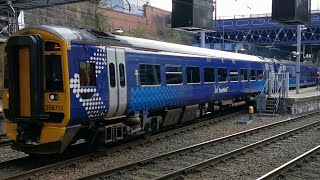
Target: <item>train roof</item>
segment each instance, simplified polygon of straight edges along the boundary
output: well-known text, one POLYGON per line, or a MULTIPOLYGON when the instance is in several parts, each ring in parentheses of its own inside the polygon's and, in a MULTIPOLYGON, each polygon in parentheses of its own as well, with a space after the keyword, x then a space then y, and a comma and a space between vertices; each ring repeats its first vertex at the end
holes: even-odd
POLYGON ((21 31, 26 31, 29 29, 37 29, 49 32, 57 36, 66 41, 88 42, 92 42, 100 44, 108 44, 116 46, 123 46, 135 49, 143 49, 151 51, 156 51, 161 52, 161 51, 174 53, 194 55, 198 56, 214 58, 218 58, 240 60, 252 61, 259 62, 272 62, 272 60, 265 58, 251 55, 241 54, 224 51, 209 49, 195 47, 164 42, 124 36, 119 36, 108 33, 100 32, 92 30, 73 28, 68 27, 56 26, 40 25, 42 26, 30 26, 21 31))

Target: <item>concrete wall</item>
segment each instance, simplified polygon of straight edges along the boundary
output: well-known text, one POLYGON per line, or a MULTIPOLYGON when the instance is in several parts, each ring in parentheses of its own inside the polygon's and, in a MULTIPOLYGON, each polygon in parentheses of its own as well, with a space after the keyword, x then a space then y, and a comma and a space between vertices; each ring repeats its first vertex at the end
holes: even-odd
POLYGON ((79 3, 65 5, 61 5, 47 8, 36 9, 30 10, 25 11, 25 21, 26 25, 58 25, 76 27, 92 29, 97 29, 105 31, 111 28, 118 28, 122 27, 125 31, 129 32, 138 29, 143 29, 152 34, 156 34, 161 29, 168 26, 171 22, 171 13, 163 10, 146 5, 144 6, 145 16, 138 16, 126 13, 119 12, 110 10, 109 9, 99 8, 97 4, 89 2, 83 2, 79 3))
POLYGON ((289 98, 285 99, 282 105, 283 110, 286 110, 287 113, 293 115, 297 115, 305 113, 308 113, 320 110, 320 96, 311 96, 313 97, 299 98, 289 98))

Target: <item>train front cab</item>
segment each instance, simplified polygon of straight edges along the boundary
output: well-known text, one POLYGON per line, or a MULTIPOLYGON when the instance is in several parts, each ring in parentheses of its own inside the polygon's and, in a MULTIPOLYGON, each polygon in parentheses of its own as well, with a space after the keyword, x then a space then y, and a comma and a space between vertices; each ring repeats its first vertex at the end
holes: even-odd
POLYGON ((68 44, 60 38, 51 33, 40 30, 32 29, 26 29, 21 31, 16 35, 8 39, 5 45, 5 51, 3 59, 5 64, 3 74, 3 107, 4 117, 6 121, 5 126, 5 132, 7 136, 14 140, 13 148, 28 153, 45 154, 62 152, 73 138, 67 138, 68 136, 72 137, 80 127, 66 128, 70 115, 69 89, 68 80, 69 76, 68 71, 67 54, 68 44))

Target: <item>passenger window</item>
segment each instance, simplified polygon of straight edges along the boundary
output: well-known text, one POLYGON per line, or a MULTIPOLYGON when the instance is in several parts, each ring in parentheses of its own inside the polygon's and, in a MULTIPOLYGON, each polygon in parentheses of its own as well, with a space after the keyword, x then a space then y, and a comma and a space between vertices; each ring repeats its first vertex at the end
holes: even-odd
POLYGON ((140 64, 139 71, 140 69, 140 84, 143 85, 157 85, 161 84, 160 69, 160 65, 141 64, 140 64))
POLYGON ((241 69, 240 72, 241 73, 240 77, 241 81, 247 81, 248 79, 248 70, 246 69, 241 69))
POLYGON ((230 81, 233 82, 237 82, 238 80, 238 73, 237 69, 230 69, 230 81))
POLYGON ((250 72, 250 79, 251 81, 255 81, 256 79, 256 71, 253 69, 251 69, 250 72))
POLYGON ((218 68, 218 81, 221 82, 227 82, 228 81, 227 76, 227 68, 218 68))
POLYGON ((263 80, 264 78, 263 70, 257 70, 257 74, 258 80, 263 80))
POLYGON ((294 70, 290 72, 292 72, 292 78, 296 78, 296 71, 294 70))
POLYGON ((200 68, 198 67, 188 67, 186 68, 187 74, 187 83, 200 83, 200 68))
POLYGON ((110 63, 109 66, 109 75, 110 81, 110 85, 113 89, 116 85, 115 72, 115 67, 113 63, 110 63))
POLYGON ((287 71, 288 74, 289 72, 289 78, 292 78, 292 71, 287 71))
POLYGON ((213 82, 215 82, 215 76, 214 71, 215 73, 214 68, 204 68, 204 82, 208 83, 213 82))
POLYGON ((183 82, 182 67, 180 66, 166 66, 166 83, 169 84, 182 84, 183 82))
POLYGON ((96 82, 95 69, 95 63, 84 62, 80 62, 80 86, 96 86, 96 82))
POLYGON ((125 71, 124 64, 120 63, 119 67, 120 81, 120 85, 121 87, 125 87, 125 71))

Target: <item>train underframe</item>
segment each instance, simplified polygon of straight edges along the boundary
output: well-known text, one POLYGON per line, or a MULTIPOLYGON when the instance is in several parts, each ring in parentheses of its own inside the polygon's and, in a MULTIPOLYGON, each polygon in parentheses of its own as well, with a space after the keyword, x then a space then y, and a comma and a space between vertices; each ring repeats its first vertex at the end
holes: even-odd
POLYGON ((223 112, 228 111, 234 107, 238 107, 247 104, 253 104, 254 100, 254 95, 251 96, 241 97, 233 99, 193 105, 177 108, 172 108, 160 109, 157 111, 149 112, 146 110, 131 115, 131 116, 92 122, 80 125, 68 126, 66 130, 63 138, 59 141, 43 144, 29 144, 18 142, 13 143, 13 148, 17 150, 25 152, 29 154, 62 154, 72 146, 82 144, 86 144, 88 151, 95 151, 100 146, 110 145, 128 140, 135 137, 155 134, 167 129, 173 128, 177 125, 183 125, 194 122, 195 120, 204 116, 217 115, 223 112))
POLYGON ((230 111, 234 107, 240 107, 244 105, 254 105, 254 96, 248 96, 228 100, 192 105, 179 108, 167 108, 152 112, 145 111, 133 115, 128 117, 122 118, 121 120, 117 119, 111 123, 105 124, 106 121, 93 123, 89 128, 85 128, 86 133, 82 133, 86 139, 87 144, 89 149, 92 150, 96 149, 96 146, 101 145, 110 144, 125 140, 130 137, 142 135, 150 135, 155 134, 167 129, 173 128, 177 125, 182 125, 194 122, 197 119, 205 116, 216 115, 220 114, 221 112, 230 111), (89 132, 90 136, 87 136, 89 132))

